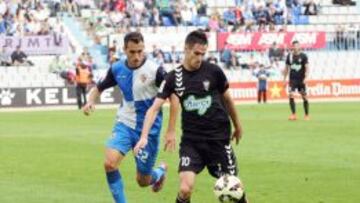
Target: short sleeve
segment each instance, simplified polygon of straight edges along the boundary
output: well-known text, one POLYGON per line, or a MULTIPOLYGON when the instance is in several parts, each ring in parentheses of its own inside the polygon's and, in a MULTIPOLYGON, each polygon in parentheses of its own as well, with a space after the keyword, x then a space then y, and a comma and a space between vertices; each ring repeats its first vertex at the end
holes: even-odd
POLYGON ((160 66, 157 71, 156 73, 155 84, 157 87, 161 87, 160 86, 162 82, 165 78, 166 74, 167 74, 165 70, 162 66, 160 66))
POLYGON ((308 64, 308 58, 306 54, 303 54, 303 60, 302 60, 304 65, 308 64))
POLYGON ((288 54, 286 58, 286 65, 291 65, 290 58, 290 54, 288 54))
POLYGON ((215 65, 216 69, 217 83, 217 87, 218 91, 222 94, 229 88, 229 83, 224 73, 220 67, 216 66, 215 65))
POLYGON ((97 84, 97 87, 100 92, 101 92, 106 89, 112 87, 116 85, 117 83, 112 72, 112 68, 109 68, 109 69, 105 78, 97 84))
POLYGON ((174 74, 167 74, 164 79, 161 83, 160 88, 159 86, 157 97, 163 99, 165 99, 169 97, 174 91, 174 80, 175 82, 174 74))

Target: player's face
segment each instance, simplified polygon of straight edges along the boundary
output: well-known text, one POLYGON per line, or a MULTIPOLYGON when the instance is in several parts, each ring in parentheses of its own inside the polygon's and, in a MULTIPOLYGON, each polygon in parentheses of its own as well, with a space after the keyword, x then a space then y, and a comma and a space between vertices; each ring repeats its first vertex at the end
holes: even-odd
POLYGON ((192 46, 186 46, 185 48, 186 58, 185 56, 186 63, 192 67, 193 68, 199 68, 203 60, 207 50, 207 45, 195 44, 191 47, 192 46))
POLYGON ((133 68, 139 67, 142 64, 145 57, 144 48, 144 42, 134 43, 136 42, 130 41, 125 45, 124 50, 124 51, 127 57, 128 65, 133 68))
POLYGON ((299 43, 295 43, 294 45, 293 43, 293 52, 296 54, 300 52, 300 47, 299 43))

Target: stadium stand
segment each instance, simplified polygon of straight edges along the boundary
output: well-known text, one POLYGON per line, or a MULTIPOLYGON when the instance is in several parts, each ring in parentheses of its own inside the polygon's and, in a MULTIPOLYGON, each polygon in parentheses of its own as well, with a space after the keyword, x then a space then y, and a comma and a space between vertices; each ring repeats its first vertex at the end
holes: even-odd
MULTIPOLYGON (((146 35, 152 33, 156 33, 160 35, 164 33, 184 33, 198 28, 209 29, 213 33, 230 32, 259 32, 276 31, 301 32, 326 32, 326 46, 321 49, 307 49, 311 70, 310 79, 360 78, 359 66, 360 38, 360 12, 359 5, 344 5, 334 4, 332 0, 323 0, 315 1, 316 7, 316 15, 305 15, 305 5, 308 1, 276 0, 272 1, 256 0, 214 0, 198 1, 188 0, 176 1, 174 5, 172 0, 166 1, 169 5, 158 6, 155 1, 147 0, 119 1, 95 1, 89 0, 73 5, 64 3, 55 5, 48 1, 42 1, 37 5, 29 5, 25 9, 17 5, 1 3, 0 8, 6 7, 7 13, 0 9, 2 19, 14 23, 7 24, 7 29, 3 30, 0 22, 0 30, 2 37, 12 35, 35 35, 63 33, 69 38, 70 44, 66 54, 62 54, 61 58, 66 58, 68 69, 74 69, 77 58, 86 46, 95 64, 94 69, 102 74, 109 65, 109 58, 121 58, 121 47, 117 47, 112 57, 108 56, 108 49, 113 42, 111 36, 124 33, 130 30, 139 30, 146 35), (30 16, 34 16, 35 21, 41 21, 44 28, 35 33, 26 28, 33 24, 30 16), (20 32, 15 26, 24 25, 24 30, 20 32), (261 24, 267 24, 263 28, 261 24)), ((29 67, 15 66, 5 67, 0 67, 0 88, 33 87, 43 86, 50 87, 59 87, 68 85, 63 79, 49 70, 49 66, 56 54, 42 54, 38 55, 30 55, 29 59, 36 65, 29 67)), ((245 68, 253 53, 256 59, 261 54, 253 50, 234 51, 236 60, 235 67, 225 71, 232 81, 256 81, 251 69, 245 68)), ((272 75, 271 80, 280 80, 284 61, 278 61, 276 65, 272 66, 272 75)), ((172 68, 177 64, 169 63, 170 52, 165 50, 162 57, 165 66, 172 68)), ((221 55, 223 50, 216 50, 210 52, 223 64, 221 55)), ((118 43, 123 39, 117 39, 118 43)), ((163 49, 159 43, 159 48, 163 49)))

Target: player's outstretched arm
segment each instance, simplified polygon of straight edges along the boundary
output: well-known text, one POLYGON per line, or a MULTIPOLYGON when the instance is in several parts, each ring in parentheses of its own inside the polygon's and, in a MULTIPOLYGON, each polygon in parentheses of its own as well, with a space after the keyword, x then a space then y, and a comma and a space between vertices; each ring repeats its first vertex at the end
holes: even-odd
POLYGON ((95 107, 96 100, 98 99, 101 93, 96 86, 94 87, 90 90, 90 93, 88 101, 82 109, 84 114, 86 115, 90 115, 90 113, 94 111, 95 107))
POLYGON ((226 90, 223 95, 224 99, 225 105, 229 113, 234 127, 234 131, 232 136, 233 137, 231 138, 236 140, 236 144, 238 144, 242 136, 242 129, 237 113, 233 100, 230 94, 229 90, 226 90))
POLYGON ((165 140, 164 151, 167 151, 172 152, 175 150, 176 142, 176 121, 178 113, 179 105, 179 101, 178 97, 174 94, 172 94, 169 99, 170 99, 170 113, 168 127, 164 138, 165 140))
POLYGON ((166 100, 160 98, 156 98, 154 101, 153 105, 147 110, 143 126, 141 136, 138 142, 134 148, 133 150, 134 150, 135 155, 137 155, 139 151, 147 145, 148 139, 148 135, 151 128, 156 118, 156 117, 162 106, 166 100))

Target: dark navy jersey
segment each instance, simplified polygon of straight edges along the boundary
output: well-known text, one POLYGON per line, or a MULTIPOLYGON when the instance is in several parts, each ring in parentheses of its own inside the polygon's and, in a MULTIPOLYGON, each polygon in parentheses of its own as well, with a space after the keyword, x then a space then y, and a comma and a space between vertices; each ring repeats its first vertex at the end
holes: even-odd
POLYGON ((192 139, 209 139, 218 140, 229 139, 231 130, 229 116, 223 100, 223 95, 229 86, 227 79, 221 68, 216 65, 204 61, 198 70, 192 71, 188 71, 181 65, 167 75, 164 80, 159 89, 158 98, 167 99, 171 94, 175 93, 180 100, 182 108, 182 122, 183 138, 192 139))
POLYGON ((305 73, 306 67, 305 67, 308 63, 308 58, 306 54, 301 52, 300 54, 296 55, 295 55, 292 53, 288 54, 287 58, 286 59, 286 65, 290 66, 290 81, 303 81, 305 77, 305 73))

